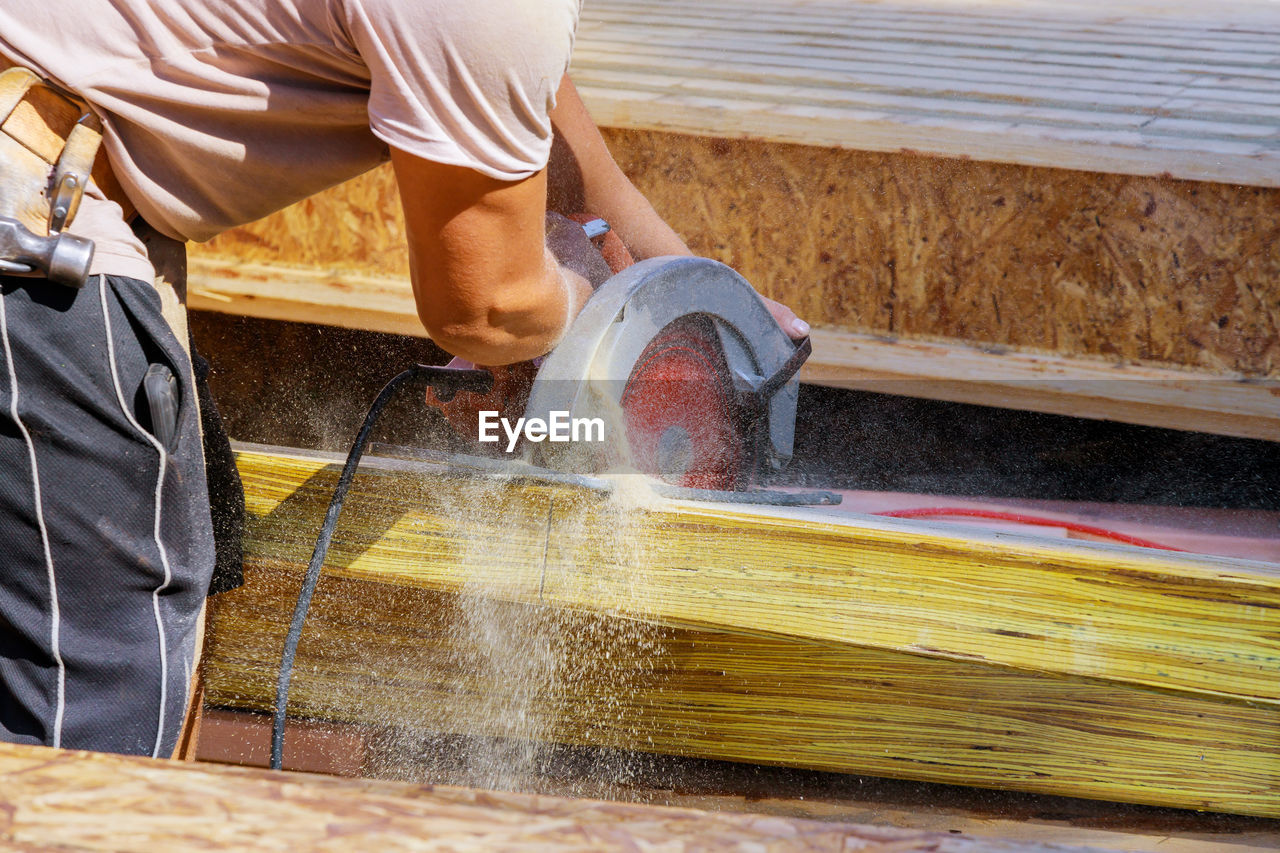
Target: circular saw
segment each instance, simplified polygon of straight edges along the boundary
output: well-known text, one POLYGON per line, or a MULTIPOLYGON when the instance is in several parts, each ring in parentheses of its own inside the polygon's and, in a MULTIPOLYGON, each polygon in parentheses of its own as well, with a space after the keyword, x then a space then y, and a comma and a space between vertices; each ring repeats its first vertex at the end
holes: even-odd
POLYGON ((608 470, 638 470, 677 486, 725 491, 740 490, 790 461, 798 394, 797 372, 811 351, 808 338, 796 343, 782 330, 752 286, 729 267, 706 258, 669 256, 643 260, 610 277, 591 297, 559 345, 544 359, 533 381, 524 415, 526 419, 599 419, 604 425, 604 442, 530 442, 525 451, 533 464, 566 472, 597 473, 608 470))

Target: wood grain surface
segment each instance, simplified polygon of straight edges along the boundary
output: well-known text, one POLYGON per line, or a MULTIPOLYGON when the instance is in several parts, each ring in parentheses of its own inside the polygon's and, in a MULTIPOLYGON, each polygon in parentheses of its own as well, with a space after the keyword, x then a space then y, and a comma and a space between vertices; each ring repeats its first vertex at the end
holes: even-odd
MULTIPOLYGON (((622 508, 594 492, 559 486, 458 479, 434 464, 371 460, 363 466, 348 503, 348 527, 335 540, 325 570, 332 575, 361 577, 372 572, 392 583, 449 592, 482 589, 488 597, 626 615, 676 626, 770 634, 1098 678, 1215 696, 1231 701, 1280 704, 1280 684, 1271 675, 1280 661, 1280 645, 1270 627, 1280 603, 1280 564, 962 530, 939 524, 780 508, 750 508, 676 501, 622 508)), ((244 448, 237 457, 250 499, 254 548, 266 559, 304 566, 336 478, 336 464, 324 453, 305 456, 244 448)))
MULTIPOLYGON (((1280 190, 939 159, 910 154, 881 154, 762 142, 736 142, 653 132, 610 131, 607 139, 624 169, 697 253, 734 266, 764 294, 787 303, 817 326, 866 333, 962 342, 1076 356, 1197 368, 1221 375, 1276 376, 1280 362, 1280 190)), ((232 230, 192 252, 193 307, 421 334, 407 286, 408 260, 392 174, 379 170, 248 227, 232 230), (379 293, 399 290, 400 307, 388 307, 379 293), (351 297, 348 288, 371 292, 370 305, 351 297), (391 318, 380 322, 364 315, 372 309, 391 318)))
MULTIPOLYGON (((1198 370, 1096 356, 1085 357, 937 340, 819 328, 813 332, 814 352, 799 374, 803 382, 860 390, 1250 438, 1276 440, 1280 433, 1280 379, 1261 379, 1236 372, 1198 370)), ((201 257, 192 263, 188 304, 197 309, 273 320, 290 321, 424 337, 408 280, 340 271, 240 262, 232 259, 201 257)))
POLYGON ((178 850, 330 851, 574 851, 660 849, 674 852, 754 849, 762 851, 864 851, 868 853, 956 853, 1084 850, 1022 842, 981 841, 944 834, 744 814, 721 814, 692 810, 325 777, 0 744, 0 843, 12 850, 168 852, 178 850))
POLYGON ((834 0, 709 0, 693 6, 673 0, 602 0, 584 10, 573 62, 575 80, 599 122, 614 127, 891 152, 910 149, 937 155, 1040 166, 1270 186, 1280 186, 1280 20, 1266 3, 1235 0, 1210 7, 1097 2, 1000 4, 982 1, 851 3, 834 0))

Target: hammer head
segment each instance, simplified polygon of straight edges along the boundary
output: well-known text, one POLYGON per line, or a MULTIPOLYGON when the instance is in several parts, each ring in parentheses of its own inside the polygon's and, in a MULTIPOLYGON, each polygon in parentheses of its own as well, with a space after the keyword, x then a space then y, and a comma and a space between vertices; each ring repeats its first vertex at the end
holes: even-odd
POLYGON ((87 280, 95 246, 91 240, 66 233, 60 233, 43 236, 36 235, 16 220, 0 216, 0 273, 12 275, 41 275, 58 284, 76 288, 83 287, 87 280))

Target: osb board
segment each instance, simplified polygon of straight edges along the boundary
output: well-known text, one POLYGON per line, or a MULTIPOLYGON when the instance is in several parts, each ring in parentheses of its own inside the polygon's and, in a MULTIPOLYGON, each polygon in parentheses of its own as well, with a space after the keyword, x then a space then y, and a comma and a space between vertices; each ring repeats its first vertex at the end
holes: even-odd
MULTIPOLYGON (((743 273, 761 292, 788 303, 813 324, 880 334, 931 338, 1196 367, 1218 372, 1280 376, 1280 190, 926 157, 909 153, 883 154, 776 143, 722 140, 645 131, 604 131, 617 160, 697 253, 723 261, 743 273)), ((409 269, 391 171, 383 168, 253 225, 233 230, 194 250, 193 257, 218 258, 405 277, 409 269)))
MULTIPOLYGON (((1051 677, 923 656, 735 633, 662 627, 611 617, 398 587, 376 577, 330 577, 321 581, 300 647, 290 697, 290 713, 318 719, 437 733, 630 750, 1089 798, 1280 817, 1280 711, 1074 679, 1051 677)), ((273 711, 281 644, 301 578, 301 567, 279 565, 254 544, 245 588, 215 598, 207 649, 208 701, 213 705, 273 711)), ((536 750, 496 749, 504 778, 517 779, 536 764, 536 750)))
POLYGON ((1068 850, 1022 842, 1008 843, 935 833, 742 814, 721 814, 685 809, 333 778, 0 744, 0 843, 19 850, 100 851, 246 850, 315 851, 572 851, 660 849, 666 851, 863 851, 867 853, 959 853, 1068 850))
MULTIPOLYGON (((415 728, 294 720, 285 739, 284 768, 412 782, 494 790, 493 756, 516 751, 536 756, 536 762, 517 761, 500 766, 520 782, 499 788, 553 796, 629 802, 704 810, 859 823, 1011 841, 1084 846, 1095 849, 1168 853, 1271 853, 1280 847, 1280 820, 1220 813, 1041 795, 950 785, 937 785, 855 774, 837 774, 784 767, 584 747, 518 744, 509 740, 443 735, 415 728)), ((271 715, 259 712, 206 708, 202 721, 198 761, 267 768, 271 735, 271 715)))
POLYGON ((761 290, 820 323, 894 335, 943 337, 975 342, 1265 374, 1280 373, 1280 190, 944 159, 634 132, 606 131, 612 150, 634 180, 696 252, 716 258, 739 270, 761 290))

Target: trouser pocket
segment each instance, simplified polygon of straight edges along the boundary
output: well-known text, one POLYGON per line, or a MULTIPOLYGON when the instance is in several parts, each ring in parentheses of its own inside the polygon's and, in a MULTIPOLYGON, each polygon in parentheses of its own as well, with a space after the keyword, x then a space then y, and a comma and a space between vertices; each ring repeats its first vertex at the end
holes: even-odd
POLYGON ((188 358, 159 313, 159 300, 147 282, 97 276, 70 298, 46 282, 6 279, 1 283, 5 362, 0 373, 0 466, 9 474, 0 480, 0 539, 10 548, 5 572, 0 578, 0 738, 117 752, 169 755, 182 723, 199 614, 213 565, 213 547, 195 398, 188 358), (146 393, 146 376, 158 364, 174 376, 173 434, 164 441, 146 393))

